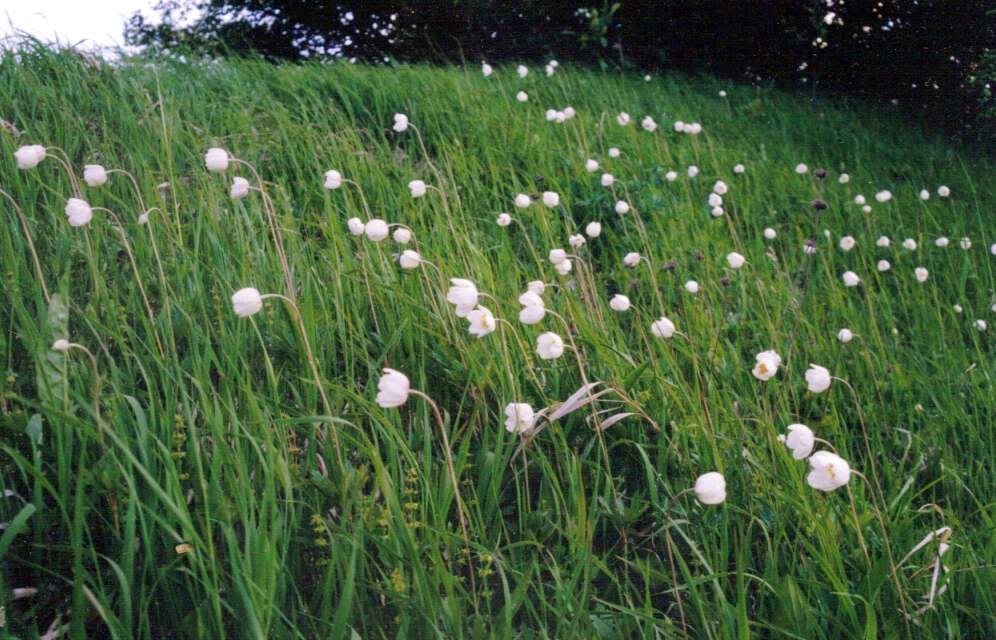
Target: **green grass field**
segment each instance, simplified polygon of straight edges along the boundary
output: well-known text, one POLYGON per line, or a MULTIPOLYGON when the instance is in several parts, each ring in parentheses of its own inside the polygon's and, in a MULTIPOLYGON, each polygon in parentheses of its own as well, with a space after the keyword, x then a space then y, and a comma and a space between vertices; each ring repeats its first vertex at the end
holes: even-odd
POLYGON ((636 77, 564 67, 548 78, 538 65, 523 79, 505 65, 486 78, 479 67, 272 66, 258 62, 95 65, 75 53, 23 47, 0 57, 0 197, 2 403, 0 407, 0 638, 800 638, 996 638, 996 246, 993 161, 909 127, 893 112, 700 77, 636 77), (778 440, 791 423, 804 423, 857 472, 832 492, 809 486, 811 465, 778 440), (13 152, 33 143, 62 149, 94 218, 72 227, 63 212, 76 189, 54 148, 35 168, 19 169, 13 152), (490 312, 478 338, 447 298, 451 277, 472 280, 490 312), (401 372, 440 408, 413 393, 396 409, 377 404, 378 382, 386 366, 401 372), (402 223, 415 234, 408 244, 351 234, 346 221, 402 223), (713 470, 726 477, 726 501, 710 506, 686 490, 713 470), (520 323, 518 297, 539 279, 547 315, 537 324, 520 323), (231 295, 246 286, 274 295, 252 317, 235 314, 231 295), (525 433, 505 430, 510 402, 547 410, 525 433), (204 153, 217 146, 256 168, 233 162, 224 173, 207 171, 204 153), (85 163, 127 170, 97 188, 81 180, 85 163), (775 350, 782 362, 767 382, 752 375, 758 353, 775 350), (561 357, 541 359, 536 340, 551 331, 564 341, 561 357), (810 362, 835 376, 823 393, 807 389, 810 362), (574 257, 562 276, 547 255, 558 247, 574 257), (728 186, 716 217, 708 200, 718 179, 728 186), (664 315, 679 332, 661 339, 650 324, 664 315), (233 177, 249 179, 248 197, 230 198, 233 177), (403 250, 417 250, 424 263, 400 268, 403 250), (407 114, 416 129, 392 131, 395 113, 407 114), (698 135, 675 131, 674 121, 702 123, 698 135), (346 180, 337 190, 322 187, 332 168, 346 180), (545 114, 571 106, 577 115, 560 123, 545 114), (430 187, 417 199, 407 185, 418 178, 430 187), (661 126, 651 133, 640 125, 647 114, 661 126), (735 270, 726 257, 733 251, 747 259, 735 270))

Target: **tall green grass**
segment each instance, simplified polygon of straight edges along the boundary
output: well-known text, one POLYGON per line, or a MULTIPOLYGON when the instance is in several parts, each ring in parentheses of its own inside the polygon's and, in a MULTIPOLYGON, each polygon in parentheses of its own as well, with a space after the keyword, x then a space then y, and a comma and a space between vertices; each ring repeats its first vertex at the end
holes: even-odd
POLYGON ((0 184, 24 209, 51 299, 47 303, 14 208, 4 199, 0 352, 3 356, 0 534, 0 637, 33 638, 62 627, 68 637, 155 638, 584 638, 677 637, 684 629, 695 638, 993 637, 996 633, 995 312, 992 160, 910 130, 887 112, 702 77, 634 78, 573 68, 518 79, 509 67, 485 79, 476 67, 271 66, 261 62, 125 64, 97 67, 72 52, 27 47, 3 52, 0 67, 0 184), (293 314, 277 299, 250 319, 235 317, 229 298, 239 287, 288 294, 261 197, 228 198, 231 176, 205 170, 203 152, 217 145, 256 165, 274 202, 301 313, 334 414, 326 416, 293 314), (78 174, 86 162, 127 169, 138 179, 163 267, 162 278, 133 187, 119 174, 83 197, 120 215, 139 269, 134 274, 115 225, 100 211, 86 228, 69 228, 62 213, 72 186, 52 158, 20 172, 12 152, 34 142, 64 148, 78 174), (829 494, 808 487, 806 462, 794 460, 776 435, 803 421, 883 490, 881 502, 860 478, 829 494), (598 434, 589 404, 548 425, 518 457, 520 439, 503 429, 506 403, 554 407, 580 388, 585 379, 617 390, 595 402, 602 418, 640 409, 598 434), (347 218, 368 219, 357 188, 322 189, 322 172, 334 168, 361 186, 374 216, 410 226, 429 267, 403 272, 393 257, 405 247, 349 235, 347 218), (375 404, 377 378, 387 366, 405 373, 440 405, 469 519, 469 547, 463 539, 438 427, 428 404, 414 397, 398 410, 375 404), (556 283, 543 297, 570 325, 585 378, 572 352, 547 362, 535 356, 536 336, 565 329, 551 316, 535 327, 518 324, 516 297, 537 279, 556 283), (444 300, 450 277, 469 278, 498 301, 481 302, 513 325, 477 340, 444 300), (594 219, 604 224, 568 277, 558 276, 545 256, 594 219), (930 590, 937 539, 892 569, 929 531, 952 529, 933 608, 907 620, 930 590), (714 508, 677 494, 714 469, 726 475, 728 499, 714 508), (100 379, 98 424, 87 357, 50 350, 58 337, 86 346, 96 357, 100 379), (843 379, 823 394, 808 393, 803 375, 812 361, 843 379), (784 366, 769 383, 751 377, 756 353, 778 350, 784 366), (564 207, 513 209, 514 195, 558 191, 564 207), (730 184, 721 219, 710 216, 706 198, 718 178, 730 184), (663 313, 688 338, 654 339, 649 322, 663 313), (614 194, 583 168, 590 156, 618 178, 614 194), (422 134, 428 158, 413 133, 389 129, 395 112, 406 113, 422 134), (449 212, 436 191, 414 200, 405 185, 416 178, 444 191, 449 212), (579 116, 561 124, 545 121, 544 110, 571 105, 579 116), (674 120, 702 122, 705 132, 695 137, 673 131, 674 120), (632 298, 634 310, 612 312, 607 299, 620 291, 632 298), (844 288, 840 275, 850 268, 863 278, 860 287, 844 288), (633 250, 651 261, 628 270, 621 258, 633 250), (646 113, 664 126, 652 135, 638 126, 646 113), (725 265, 731 250, 748 257, 740 271, 725 265), (149 321, 135 275, 148 291, 155 322, 149 321), (522 222, 502 229, 494 220, 503 210, 522 222), (629 199, 637 213, 615 214, 615 199, 629 199), (344 470, 336 462, 331 428, 342 442, 344 470), (859 337, 844 345, 835 336, 845 326, 859 337), (858 240, 850 253, 836 243, 848 233, 858 240), (852 201, 859 192, 872 204, 867 215, 852 201), (619 110, 634 116, 627 128, 614 122, 619 110), (872 198, 882 188, 895 194, 886 204, 872 198), (817 215, 809 204, 817 197, 830 205, 817 215), (702 285, 696 296, 682 288, 692 278, 702 285), (926 283, 913 278, 918 265, 930 270, 926 283), (673 539, 674 576, 665 547, 673 539))

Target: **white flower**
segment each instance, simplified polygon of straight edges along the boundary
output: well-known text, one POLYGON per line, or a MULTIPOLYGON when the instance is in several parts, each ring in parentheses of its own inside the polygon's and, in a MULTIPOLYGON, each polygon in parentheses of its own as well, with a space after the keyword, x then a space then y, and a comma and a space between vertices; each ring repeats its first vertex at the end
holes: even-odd
POLYGON ((76 198, 69 198, 65 207, 65 214, 67 215, 70 226, 77 227, 83 226, 89 223, 93 216, 92 208, 86 201, 76 198))
POLYGON ((458 278, 451 278, 452 285, 447 294, 447 301, 455 306, 455 314, 459 317, 465 317, 477 307, 478 301, 478 291, 474 283, 469 280, 458 278))
POLYGON ((426 194, 427 188, 426 184, 420 180, 413 180, 408 183, 408 187, 410 190, 412 198, 418 198, 426 194))
POLYGON ((726 483, 723 475, 718 472, 709 472, 698 477, 694 487, 694 491, 698 500, 702 503, 708 505, 713 505, 722 503, 726 498, 726 483))
POLYGON ((891 264, 886 259, 882 259, 877 262, 876 269, 881 272, 887 271, 891 268, 891 264))
POLYGON ((946 186, 942 185, 937 190, 939 197, 948 197, 950 194, 950 189, 946 186))
POLYGON ((376 401, 379 406, 383 408, 393 408, 403 405, 407 400, 410 390, 410 381, 406 375, 398 371, 389 368, 385 368, 381 377, 378 382, 378 392, 376 397, 376 401))
POLYGON ((602 186, 607 186, 605 187, 611 186, 614 182, 614 178, 612 174, 608 173, 603 173, 600 180, 602 186))
POLYGON ((88 186, 93 187, 101 186, 106 183, 108 179, 108 175, 105 169, 102 165, 94 164, 88 164, 84 166, 83 177, 88 186))
POLYGON ((883 203, 891 200, 892 196, 891 192, 887 190, 883 190, 875 193, 875 198, 879 203, 883 203))
POLYGON ((988 325, 985 320, 981 319, 976 319, 973 324, 980 332, 986 330, 988 325))
POLYGON ((684 284, 684 288, 685 288, 687 292, 695 294, 699 291, 699 283, 694 280, 689 280, 684 284))
POLYGON ((552 67, 555 68, 559 67, 559 63, 556 59, 551 59, 548 64, 552 67))
POLYGON ((36 167, 47 155, 45 148, 41 145, 26 145, 18 148, 14 153, 18 168, 24 170, 36 167))
POLYGON ((677 132, 683 132, 685 124, 684 122, 680 121, 675 121, 673 124, 674 130, 677 132))
POLYGON ((599 163, 593 159, 588 159, 585 163, 585 169, 590 173, 597 171, 599 167, 599 163))
POLYGON ((850 178, 848 174, 847 173, 843 173, 838 177, 838 182, 841 184, 846 184, 849 182, 850 178))
POLYGON ((883 248, 890 246, 891 242, 887 236, 880 236, 876 241, 876 245, 883 248))
POLYGON ((555 264, 553 265, 559 264, 567 260, 567 255, 566 251, 562 249, 557 248, 550 251, 548 257, 551 263, 555 264))
POLYGON ((496 219, 496 224, 501 227, 506 227, 510 225, 513 221, 511 215, 507 213, 500 213, 496 219))
POLYGON ((492 66, 486 63, 482 63, 482 73, 484 77, 488 77, 492 75, 493 71, 492 66))
POLYGON ((823 18, 823 22, 827 25, 832 25, 836 16, 835 12, 829 11, 823 18))
POLYGON ((520 90, 516 95, 516 99, 520 102, 526 102, 528 99, 528 94, 524 91, 520 90))
POLYGON ((966 250, 971 249, 972 243, 969 237, 964 237, 960 240, 959 244, 962 249, 966 250))
POLYGON ((517 73, 520 78, 525 78, 528 74, 528 68, 524 65, 518 65, 517 69, 517 73))
POLYGON ((248 287, 239 290, 234 293, 231 298, 234 312, 240 317, 248 317, 258 312, 262 309, 263 303, 262 297, 260 293, 256 288, 248 287))
POLYGON ((589 238, 595 238, 599 236, 602 230, 602 225, 596 221, 592 221, 586 226, 585 231, 589 238))
POLYGON ((952 308, 956 313, 961 313, 964 311, 963 310, 962 306, 958 304, 954 304, 952 308))
POLYGON ((928 279, 929 273, 927 269, 922 267, 918 267, 914 270, 916 279, 920 282, 924 282, 928 279))
POLYGON ((546 311, 544 302, 538 293, 533 290, 529 290, 519 296, 518 301, 523 307, 519 314, 519 320, 524 324, 535 324, 541 321, 545 316, 546 311))
POLYGON ((725 257, 730 267, 734 269, 738 269, 742 267, 746 262, 745 258, 742 254, 735 252, 731 252, 725 257))
POLYGON ((616 118, 617 123, 621 126, 625 126, 629 124, 630 120, 629 114, 625 112, 620 112, 616 118))
POLYGON ((566 119, 571 119, 576 116, 576 111, 573 107, 569 106, 562 111, 566 119))
POLYGON ((775 350, 767 350, 756 355, 756 366, 751 370, 755 378, 762 381, 767 381, 775 375, 781 363, 781 357, 775 350))
POLYGON ((612 147, 608 149, 608 154, 610 158, 617 158, 619 157, 621 153, 619 149, 615 147, 612 147))
POLYGON ((688 131, 691 135, 695 135, 699 134, 702 130, 702 125, 696 122, 688 126, 688 131))
POLYGON ((221 172, 227 170, 230 160, 229 155, 226 150, 219 148, 210 148, 205 155, 205 163, 208 170, 215 172, 221 172))
POLYGON ((609 305, 613 310, 622 312, 628 310, 631 306, 631 301, 627 296, 620 294, 616 294, 610 299, 609 305))
POLYGON ((657 123, 648 115, 641 121, 641 125, 646 131, 650 132, 654 132, 657 128, 657 123))
POLYGON ((393 117, 394 117, 394 123, 392 128, 396 132, 400 133, 406 131, 409 125, 409 121, 407 115, 399 113, 395 113, 393 117))
POLYGON ((846 251, 850 251, 855 246, 856 242, 853 237, 848 235, 841 238, 839 244, 842 250, 846 251))
POLYGON ((919 198, 922 200, 928 200, 930 197, 930 193, 927 189, 922 189, 919 193, 919 198))
POLYGON ((678 175, 676 171, 670 170, 665 174, 665 178, 669 181, 673 181, 677 179, 678 175))
POLYGON ((851 471, 849 464, 839 456, 828 451, 818 451, 808 458, 812 469, 807 478, 807 483, 813 488, 824 491, 831 491, 847 484, 849 480, 851 471))
POLYGON ((811 363, 809 369, 805 372, 805 377, 809 391, 816 393, 821 393, 827 390, 831 384, 832 377, 828 369, 811 363))
POLYGON ((796 423, 788 425, 788 433, 785 439, 785 443, 788 448, 792 450, 793 458, 800 460, 804 459, 810 455, 815 443, 815 436, 811 429, 805 425, 796 423))
POLYGON ((367 237, 374 242, 378 242, 383 240, 389 235, 389 228, 386 222, 381 219, 373 218, 366 223, 364 231, 367 237))
POLYGON ((413 250, 405 249, 400 256, 399 261, 401 268, 409 270, 419 267, 422 261, 420 254, 413 250))
POLYGON ((519 193, 515 196, 514 203, 516 207, 521 208, 527 208, 531 203, 531 199, 528 195, 519 193))
POLYGON ((803 250, 805 254, 810 255, 816 253, 817 249, 816 245, 812 242, 807 240, 803 246, 803 250))
POLYGON ((872 210, 872 209, 870 205, 865 205, 862 207, 862 211, 867 214, 868 212, 869 214, 872 210))
POLYGON ((798 174, 805 174, 808 172, 808 168, 806 164, 802 163, 799 163, 795 168, 795 172, 798 174))
POLYGON ((718 97, 724 98, 727 96, 727 92, 724 90, 720 90, 718 94, 720 96, 718 97))
POLYGON ((852 271, 846 271, 842 276, 843 281, 846 287, 854 287, 860 283, 860 279, 857 274, 852 271))
POLYGON ((855 204, 860 205, 864 205, 866 204, 866 200, 864 196, 860 194, 859 194, 855 196, 854 200, 855 204))
POLYGON ((728 191, 728 185, 724 182, 722 180, 718 180, 713 186, 713 193, 721 196, 726 194, 728 191))
POLYGON ((661 317, 651 323, 651 331, 656 337, 665 339, 670 338, 675 334, 676 328, 673 322, 669 319, 665 317, 661 317))
POLYGON ((615 211, 620 215, 628 213, 630 209, 630 205, 626 201, 620 200, 615 203, 615 211))
POLYGON ((710 193, 708 199, 708 203, 710 207, 717 207, 722 205, 723 201, 722 197, 716 193, 710 193))
POLYGON ((149 213, 147 212, 143 212, 138 218, 138 222, 141 226, 142 225, 148 224, 149 220, 149 213))
POLYGON ((632 268, 639 264, 641 257, 639 253, 635 252, 630 252, 625 255, 622 261, 624 266, 632 268))
POLYGON ((240 199, 247 196, 249 192, 249 182, 245 178, 239 177, 235 177, 231 186, 230 195, 232 199, 240 199))
POLYGON ((546 121, 554 121, 557 117, 557 110, 553 109, 548 109, 545 114, 546 121))
POLYGON ((935 240, 935 246, 942 248, 949 246, 949 239, 945 237, 940 237, 935 240))
POLYGON ((911 238, 908 238, 903 241, 902 246, 906 249, 911 251, 917 249, 917 244, 915 240, 911 238))
POLYGON ((332 190, 340 188, 342 183, 342 176, 340 172, 336 170, 330 170, 325 172, 324 176, 325 176, 324 188, 332 190))
POLYGON ((769 227, 764 230, 764 237, 769 240, 773 240, 777 237, 777 233, 774 229, 769 227))
POLYGON ((412 232, 408 229, 404 227, 398 227, 393 231, 392 237, 395 242, 399 244, 406 244, 411 240, 412 236, 412 232))
POLYGON ((742 164, 736 164, 733 168, 733 172, 736 174, 743 174, 745 171, 745 166, 742 164))
POLYGON ((347 222, 348 229, 352 235, 357 236, 362 235, 365 230, 365 225, 359 218, 350 218, 347 222))
POLYGON ((496 329, 496 322, 492 312, 488 309, 480 305, 467 314, 466 318, 470 322, 469 333, 480 338, 492 332, 496 329))
POLYGON ((531 434, 535 421, 535 414, 533 409, 529 404, 523 403, 511 403, 506 406, 505 411, 507 418, 505 422, 505 427, 508 432, 526 435, 531 434))
POLYGON ((67 352, 70 347, 70 342, 66 339, 56 339, 51 348, 56 351, 67 352))
POLYGON ((648 74, 644 76, 644 80, 645 82, 649 82, 652 80, 652 76, 649 74, 648 74))
POLYGON ((996 255, 996 243, 995 243, 990 246, 990 250, 991 254, 996 255))
POLYGON ((687 174, 689 178, 693 178, 697 176, 699 172, 699 167, 692 165, 687 168, 687 174))
POLYGON ((555 67, 554 67, 550 65, 546 65, 545 68, 545 72, 547 77, 551 77, 555 72, 555 67))
POLYGON ((725 213, 724 209, 720 206, 716 206, 718 207, 713 207, 711 210, 711 215, 714 217, 721 217, 725 213))
POLYGON ((538 336, 537 341, 537 352, 540 358, 546 360, 559 358, 563 353, 564 349, 564 343, 560 336, 552 332, 546 332, 538 336))
POLYGON ((571 260, 566 260, 567 259, 554 265, 555 270, 561 275, 567 275, 572 269, 573 265, 571 260))
POLYGON ((537 280, 527 283, 527 291, 534 293, 538 296, 542 296, 544 294, 546 286, 542 280, 537 280))
POLYGON ((843 328, 838 332, 837 336, 840 342, 847 343, 851 341, 854 337, 853 332, 847 328, 843 328))
POLYGON ((547 191, 542 194, 542 200, 545 205, 550 208, 558 206, 560 202, 560 196, 555 192, 547 191))
POLYGON ((571 247, 577 249, 583 246, 586 242, 584 235, 580 234, 574 234, 569 237, 569 243, 571 247))

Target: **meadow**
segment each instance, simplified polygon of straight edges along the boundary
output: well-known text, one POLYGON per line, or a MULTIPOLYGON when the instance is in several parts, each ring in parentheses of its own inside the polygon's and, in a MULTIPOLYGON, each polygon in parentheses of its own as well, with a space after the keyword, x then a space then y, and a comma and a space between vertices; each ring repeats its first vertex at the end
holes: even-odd
POLYGON ((111 65, 71 52, 25 46, 0 52, 0 224, 2 393, 0 404, 0 638, 873 638, 996 637, 996 215, 993 159, 913 127, 889 109, 700 76, 622 74, 569 67, 457 66, 272 65, 254 60, 201 64, 132 61, 111 65))

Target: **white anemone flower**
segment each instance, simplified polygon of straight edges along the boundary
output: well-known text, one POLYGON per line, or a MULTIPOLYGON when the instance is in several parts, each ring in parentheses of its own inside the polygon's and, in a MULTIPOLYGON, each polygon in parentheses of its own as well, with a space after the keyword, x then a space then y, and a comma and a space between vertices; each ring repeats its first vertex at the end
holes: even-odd
POLYGON ((584 235, 580 234, 574 234, 569 237, 569 243, 572 248, 577 249, 583 246, 586 242, 584 235))
POLYGON ((601 185, 606 187, 611 186, 614 182, 614 176, 610 173, 603 173, 600 179, 601 185))
POLYGON ((734 269, 738 269, 742 267, 746 262, 746 258, 741 254, 736 252, 732 252, 727 255, 726 259, 729 266, 734 269))
POLYGON ((728 191, 728 186, 723 180, 718 180, 713 186, 713 193, 721 196, 726 194, 728 191))
POLYGON ((585 168, 587 172, 592 173, 598 170, 599 164, 596 160, 592 159, 588 159, 585 163, 585 168))
POLYGON ((379 242, 385 239, 389 234, 389 228, 386 222, 381 219, 375 218, 368 221, 365 226, 364 231, 367 237, 372 241, 379 242))
POLYGON ((357 236, 363 235, 365 230, 365 224, 358 218, 354 217, 347 220, 347 225, 349 230, 352 235, 357 236))
POLYGON ((892 196, 891 192, 887 190, 883 190, 876 193, 875 196, 876 202, 883 203, 891 200, 892 196))
POLYGON ((860 278, 855 272, 851 271, 847 271, 842 275, 842 279, 846 287, 852 287, 857 286, 860 282, 860 278))
POLYGON ((717 218, 724 215, 725 211, 721 206, 717 206, 712 208, 710 212, 712 216, 717 218))
POLYGON ((924 282, 928 279, 929 273, 927 269, 923 267, 917 267, 914 271, 916 279, 920 282, 924 282))
POLYGON ((332 190, 340 188, 343 180, 340 172, 336 170, 327 170, 324 175, 325 179, 324 188, 332 190))
POLYGON ((545 206, 552 208, 558 206, 560 203, 560 199, 559 195, 555 192, 551 191, 547 191, 542 194, 542 201, 545 206))
POLYGON ((853 237, 848 235, 841 238, 839 242, 840 248, 845 251, 850 251, 856 245, 856 241, 853 237))
POLYGON ((482 67, 481 68, 483 77, 490 77, 493 73, 493 67, 486 63, 482 63, 482 67))
POLYGON ((409 120, 406 114, 397 113, 392 117, 394 118, 393 131, 400 133, 406 131, 409 125, 409 120))
POLYGON ((571 272, 573 265, 572 260, 564 260, 554 265, 555 270, 561 275, 566 275, 571 272))
POLYGON ((795 168, 795 172, 800 175, 808 173, 808 169, 807 165, 803 163, 799 163, 795 168))
POLYGON ((672 170, 670 170, 665 174, 665 178, 670 182, 672 182, 676 180, 678 176, 677 172, 672 170))
POLYGON ((702 503, 708 505, 714 505, 722 503, 727 497, 725 477, 718 472, 709 472, 698 477, 694 487, 694 491, 698 500, 702 503))
POLYGON ((496 219, 496 224, 501 227, 505 227, 510 226, 513 220, 510 214, 506 213, 500 213, 496 219))
POLYGON ((402 244, 406 244, 411 241, 412 236, 412 232, 408 228, 402 227, 398 227, 393 231, 392 236, 395 243, 402 244))
POLYGON ((541 280, 535 280, 527 283, 527 290, 534 293, 538 296, 542 296, 545 292, 546 284, 541 280))
POLYGON ((946 237, 940 237, 935 240, 935 246, 941 248, 946 248, 949 244, 949 239, 946 237))
POLYGON ((851 472, 850 466, 843 458, 829 451, 818 451, 808 458, 812 469, 807 478, 807 483, 813 488, 824 491, 831 491, 847 484, 849 480, 851 472))
POLYGON ((838 182, 841 184, 847 184, 850 180, 850 176, 846 173, 842 173, 838 178, 838 182))
POLYGON ((851 330, 847 328, 842 328, 837 335, 838 340, 842 343, 847 343, 851 341, 855 336, 851 330))
POLYGON ((478 305, 475 309, 469 312, 466 317, 470 324, 469 329, 469 333, 480 338, 492 332, 496 329, 496 321, 491 311, 485 307, 478 305))
POLYGON ((880 236, 876 241, 876 246, 884 248, 889 247, 891 243, 890 239, 886 236, 880 236))
POLYGON ((101 186, 107 182, 108 176, 106 169, 102 165, 96 164, 88 164, 84 166, 83 177, 88 186, 93 187, 101 186))
POLYGON ((240 317, 248 317, 257 313, 262 309, 263 303, 262 297, 260 293, 257 289, 250 287, 239 289, 234 293, 231 298, 234 313, 240 317))
POLYGON ((733 171, 735 174, 743 174, 745 171, 745 165, 739 163, 735 165, 734 164, 733 171))
POLYGON ((960 240, 959 245, 962 249, 967 250, 971 248, 972 244, 971 239, 967 237, 964 237, 960 240))
POLYGON ((47 155, 45 148, 41 145, 26 145, 18 148, 14 153, 18 169, 26 170, 36 167, 47 155))
POLYGON ((888 271, 891 267, 890 261, 882 259, 877 262, 876 267, 879 272, 883 272, 888 271))
POLYGON ((70 342, 66 339, 58 339, 53 342, 51 349, 55 351, 68 352, 71 346, 70 342))
POLYGON ((631 306, 631 302, 629 298, 622 294, 615 294, 611 299, 609 303, 610 308, 616 311, 623 312, 629 310, 631 306))
POLYGON ((615 209, 616 213, 621 215, 630 212, 630 207, 629 203, 623 200, 618 200, 615 205, 615 209))
POLYGON ((531 203, 532 201, 529 195, 519 193, 515 196, 514 203, 516 207, 521 208, 527 208, 531 203))
POLYGON ((716 193, 710 193, 708 199, 708 203, 710 207, 717 207, 722 205, 723 201, 722 196, 716 193))
POLYGON ((641 123, 642 128, 649 132, 654 132, 658 126, 650 115, 644 117, 641 123))
POLYGON ((565 347, 564 343, 561 337, 555 333, 551 332, 546 332, 538 336, 537 341, 537 353, 541 359, 547 360, 559 358, 563 354, 565 347))
POLYGON ((671 338, 676 332, 676 326, 671 320, 665 317, 661 317, 651 323, 651 331, 655 337, 666 339, 671 338))
POLYGON ((857 195, 856 195, 854 199, 854 203, 858 205, 865 205, 866 203, 866 199, 863 195, 859 194, 857 195))
POLYGON ((535 324, 541 321, 545 316, 546 312, 544 302, 540 295, 533 290, 529 290, 519 296, 518 301, 523 307, 519 314, 519 321, 526 325, 535 324))
POLYGON ((641 260, 641 255, 637 252, 628 252, 624 257, 622 261, 624 266, 632 268, 638 265, 641 260))
POLYGON ((378 392, 376 397, 376 401, 379 406, 383 408, 392 408, 400 406, 406 403, 410 390, 410 381, 406 375, 398 371, 389 368, 385 368, 381 377, 378 382, 378 392))
POLYGON ((976 329, 980 331, 984 331, 987 329, 988 325, 986 321, 982 319, 976 319, 973 324, 976 329))
POLYGON ((937 192, 939 197, 947 197, 950 195, 950 191, 949 187, 943 185, 938 188, 937 192))
POLYGON ((903 241, 902 245, 904 248, 911 251, 917 249, 917 242, 911 238, 907 238, 903 241))
POLYGON ((415 179, 409 182, 408 187, 410 190, 412 198, 418 198, 423 196, 427 191, 427 187, 424 181, 415 179))
POLYGON ((524 65, 517 65, 517 73, 520 78, 525 78, 528 74, 528 68, 524 65))
POLYGON ((684 129, 685 123, 681 121, 676 121, 673 123, 673 127, 675 131, 681 133, 684 129))
POLYGON ((524 102, 528 101, 528 94, 524 91, 520 90, 516 95, 516 99, 520 102, 524 102))
POLYGON ((228 169, 230 158, 226 150, 219 148, 210 148, 205 155, 205 163, 208 170, 214 172, 222 172, 228 169))
POLYGON ((608 154, 610 158, 617 158, 620 156, 621 152, 617 147, 612 147, 608 149, 608 154))
POLYGON ((402 269, 410 270, 418 268, 422 264, 422 259, 419 253, 410 249, 405 249, 399 257, 399 263, 402 269))
POLYGON ((810 368, 805 372, 805 377, 809 391, 816 393, 821 393, 827 390, 831 386, 832 377, 828 369, 824 367, 810 363, 810 368))
POLYGON ((793 459, 801 460, 807 458, 811 453, 815 443, 815 436, 811 429, 806 425, 797 423, 788 425, 788 433, 785 437, 784 441, 787 447, 792 450, 793 459))
POLYGON ((774 240, 777 236, 777 232, 772 228, 769 227, 764 230, 764 237, 769 240, 774 240))
POLYGON ((698 282, 694 280, 688 280, 684 285, 685 290, 690 293, 694 294, 698 292, 700 287, 698 282))
POLYGON ((585 231, 589 238, 594 238, 598 237, 601 233, 602 229, 602 224, 596 221, 592 221, 586 226, 585 231))
POLYGON ((559 264, 567 260, 567 253, 564 249, 556 248, 549 251, 548 257, 551 263, 555 264, 553 265, 559 264))
POLYGON ((249 181, 247 179, 240 177, 234 177, 230 192, 231 199, 242 199, 248 195, 250 187, 249 181))
POLYGON ((447 301, 455 306, 455 314, 459 317, 465 317, 478 306, 478 291, 475 284, 470 280, 458 278, 451 278, 452 285, 447 294, 447 301))
POLYGON ((687 174, 689 178, 693 178, 697 176, 699 172, 699 167, 692 165, 687 168, 687 174))
POLYGON ((776 374, 781 362, 781 357, 775 350, 767 350, 756 355, 756 366, 751 370, 755 378, 762 381, 766 381, 772 378, 776 374))
POLYGON ((919 198, 924 201, 929 200, 930 196, 930 192, 926 189, 922 189, 919 193, 919 198))
POLYGON ((624 112, 620 112, 616 117, 617 123, 621 126, 627 126, 630 122, 630 117, 628 113, 624 112))
POLYGON ((93 214, 91 206, 86 201, 76 198, 69 198, 65 207, 65 213, 68 219, 69 225, 73 227, 79 227, 84 226, 92 220, 93 214))
POLYGON ((505 411, 506 416, 505 427, 508 432, 524 435, 528 435, 532 432, 536 419, 534 410, 529 404, 523 403, 511 403, 506 406, 505 411))

